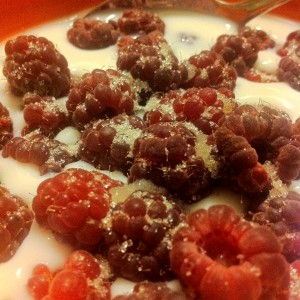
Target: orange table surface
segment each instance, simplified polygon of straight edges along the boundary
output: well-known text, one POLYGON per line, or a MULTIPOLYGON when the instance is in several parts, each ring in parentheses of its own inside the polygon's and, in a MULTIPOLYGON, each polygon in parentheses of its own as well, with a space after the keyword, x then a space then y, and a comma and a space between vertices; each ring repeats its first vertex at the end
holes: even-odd
MULTIPOLYGON (((103 0, 27 0, 15 1, 3 0, 0 6, 0 41, 12 35, 39 24, 66 16, 80 10, 95 6, 103 0)), ((295 20, 300 21, 300 0, 293 0, 273 11, 277 15, 295 20)))

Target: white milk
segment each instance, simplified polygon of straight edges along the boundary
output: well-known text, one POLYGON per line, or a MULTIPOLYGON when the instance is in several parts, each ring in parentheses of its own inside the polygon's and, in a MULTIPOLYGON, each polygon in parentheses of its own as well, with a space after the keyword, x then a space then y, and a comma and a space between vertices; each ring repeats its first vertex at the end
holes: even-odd
MULTIPOLYGON (((31 299, 26 290, 26 283, 34 266, 39 263, 46 263, 52 270, 62 265, 67 255, 71 250, 68 246, 58 243, 49 232, 42 229, 34 222, 30 232, 17 253, 11 260, 0 265, 0 300, 27 300, 31 299)), ((211 47, 220 34, 236 34, 236 28, 234 24, 226 20, 190 12, 182 12, 174 10, 164 10, 158 12, 166 24, 166 37, 179 59, 185 59, 194 54, 211 47)), ((32 34, 46 37, 53 42, 61 53, 67 58, 71 72, 75 75, 81 75, 96 68, 115 68, 116 54, 116 47, 112 46, 102 50, 81 50, 73 46, 67 41, 66 34, 76 16, 71 18, 50 23, 19 34, 32 34)), ((289 113, 294 120, 300 113, 300 94, 284 83, 273 83, 267 84, 255 83, 239 78, 235 92, 238 101, 251 104, 263 102, 282 109, 289 113)), ((48 174, 41 177, 36 167, 31 165, 18 163, 12 159, 4 159, 0 155, 0 182, 12 192, 22 197, 30 205, 39 183, 54 174, 48 174)), ((263 29, 273 37, 277 43, 277 48, 284 42, 287 34, 299 28, 299 24, 274 17, 264 16, 250 22, 251 26, 263 29)), ((11 95, 7 88, 5 78, 1 74, 0 87, 0 101, 9 108, 10 114, 13 120, 15 134, 19 135, 24 123, 20 107, 21 99, 11 95)), ((230 198, 229 202, 236 208, 240 207, 239 199, 230 192, 217 190, 195 207, 207 207, 214 203, 223 203, 225 198, 230 198)), ((271 73, 275 71, 279 60, 275 50, 262 51, 256 64, 259 69, 271 73)), ((75 143, 80 136, 75 128, 66 128, 57 138, 69 144, 75 143)), ((119 279, 113 286, 113 295, 119 294, 133 286, 125 280, 119 279)), ((81 167, 89 170, 94 169, 91 165, 83 162, 76 162, 67 167, 81 167)), ((118 14, 109 13, 97 14, 100 20, 117 18, 118 14)), ((1 69, 5 57, 2 43, 0 47, 0 65, 1 69)), ((117 172, 113 174, 106 172, 116 178, 125 181, 124 176, 117 172)), ((299 184, 295 181, 291 187, 299 192, 299 184)))

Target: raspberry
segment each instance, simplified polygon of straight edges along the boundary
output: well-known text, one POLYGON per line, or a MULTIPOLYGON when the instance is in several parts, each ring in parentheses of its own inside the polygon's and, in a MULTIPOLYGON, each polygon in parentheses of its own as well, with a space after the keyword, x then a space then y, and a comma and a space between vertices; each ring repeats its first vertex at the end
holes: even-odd
POLYGON ((145 34, 139 36, 135 39, 127 36, 120 41, 117 63, 117 68, 130 72, 133 77, 147 82, 154 91, 166 91, 170 89, 175 89, 187 78, 187 70, 185 66, 180 63, 161 33, 155 31, 147 35, 145 34))
POLYGON ((23 110, 23 115, 26 125, 22 130, 22 134, 25 135, 29 133, 38 129, 40 133, 49 137, 53 137, 61 130, 67 126, 69 122, 69 118, 65 103, 53 97, 46 96, 42 97, 36 94, 26 94, 23 98, 23 102, 25 106, 23 110))
POLYGON ((255 222, 270 227, 273 231, 279 238, 283 246, 283 253, 287 259, 287 260, 291 262, 295 260, 300 258, 300 222, 299 218, 300 210, 300 196, 297 192, 290 191, 286 197, 278 197, 265 200, 258 208, 256 212, 253 214, 252 219, 255 222))
POLYGON ((79 152, 79 158, 92 164, 99 169, 110 170, 112 171, 117 170, 121 171, 126 174, 132 163, 133 158, 132 149, 135 139, 140 136, 142 130, 145 126, 143 121, 138 116, 129 116, 125 114, 121 114, 110 119, 97 121, 91 124, 88 128, 84 130, 81 139, 81 146, 79 152))
POLYGON ((299 56, 300 42, 300 30, 297 30, 290 33, 289 33, 283 46, 279 49, 277 51, 278 54, 283 57, 284 56, 291 56, 295 53, 298 57, 299 56))
POLYGON ((15 195, 12 195, 5 187, 0 187, 0 234, 1 238, 0 243, 0 262, 4 262, 9 260, 18 250, 23 241, 29 233, 33 219, 33 214, 23 199, 15 195))
POLYGON ((42 175, 48 172, 60 172, 64 166, 76 160, 77 148, 75 146, 75 154, 73 147, 65 144, 57 140, 51 139, 41 134, 34 134, 23 137, 14 137, 3 147, 2 154, 3 158, 11 157, 20 162, 25 163, 31 163, 38 166, 39 170, 42 175))
POLYGON ((289 300, 299 300, 300 298, 300 293, 299 295, 300 287, 300 260, 295 260, 291 265, 291 271, 290 290, 290 295, 289 300))
POLYGON ((248 105, 242 105, 236 109, 233 113, 227 116, 221 127, 217 129, 214 135, 216 144, 219 150, 219 155, 224 156, 226 164, 221 176, 237 177, 237 183, 243 191, 253 193, 260 193, 265 192, 271 188, 270 177, 265 167, 261 165, 269 161, 275 165, 277 169, 277 176, 283 181, 288 183, 297 178, 300 170, 300 151, 299 146, 293 145, 293 125, 290 119, 285 113, 270 108, 266 106, 255 107, 248 105))
POLYGON ((234 68, 228 65, 222 57, 222 56, 217 53, 213 51, 206 50, 190 57, 185 63, 186 64, 190 74, 193 74, 181 85, 185 88, 193 87, 197 87, 201 88, 208 87, 217 89, 221 87, 224 87, 228 89, 233 90, 236 84, 237 74, 234 68))
POLYGON ((228 64, 236 69, 237 73, 241 76, 253 66, 257 59, 259 48, 255 40, 239 35, 229 35, 225 34, 218 37, 216 42, 212 49, 214 51, 220 54, 223 58, 228 64))
POLYGON ((113 209, 108 223, 111 224, 105 235, 105 242, 108 254, 108 260, 113 267, 115 274, 133 281, 149 280, 156 281, 172 278, 172 272, 170 271, 169 260, 170 241, 172 237, 172 230, 182 222, 184 221, 184 215, 182 211, 172 200, 169 196, 157 192, 135 191, 122 202, 118 203, 113 209))
POLYGON ((66 58, 58 52, 53 43, 43 37, 30 36, 19 36, 15 39, 7 41, 5 45, 5 50, 6 56, 3 69, 3 74, 7 79, 12 93, 18 96, 22 96, 28 92, 33 92, 43 96, 50 96, 59 97, 64 96, 69 92, 70 82, 70 72, 68 68, 68 64, 66 58))
POLYGON ((287 82, 292 88, 298 91, 300 91, 300 55, 296 60, 292 58, 289 56, 285 56, 280 60, 277 75, 278 79, 281 81, 287 82))
POLYGON ((188 296, 181 291, 175 291, 170 288, 165 282, 155 282, 143 281, 136 284, 135 285, 132 292, 130 294, 122 295, 117 296, 112 299, 115 300, 143 300, 147 299, 156 300, 189 300, 188 296))
MULTIPOLYGON (((193 130, 188 129, 184 123, 176 122, 164 122, 151 125, 143 130, 142 135, 135 141, 133 151, 134 157, 134 161, 130 170, 129 183, 139 179, 146 179, 150 180, 156 185, 165 187, 182 198, 186 202, 193 202, 204 196, 208 192, 210 185, 210 173, 202 157, 196 153, 196 136, 193 130)), ((205 145, 206 141, 201 144, 202 149, 206 149, 205 145)))
POLYGON ((288 299, 289 287, 289 266, 281 252, 280 244, 273 232, 265 226, 254 226, 245 220, 231 207, 224 205, 213 205, 207 210, 199 209, 187 216, 187 225, 178 229, 173 238, 173 246, 170 254, 171 266, 178 276, 182 284, 196 296, 194 298, 209 299, 288 299))
POLYGON ((94 171, 89 172, 81 169, 69 169, 51 178, 47 179, 40 184, 37 190, 37 194, 33 200, 33 209, 36 219, 39 224, 52 230, 56 237, 61 240, 66 241, 72 244, 87 248, 96 246, 103 236, 103 226, 102 221, 108 212, 111 200, 111 196, 108 190, 112 187, 121 185, 121 183, 112 179, 105 175, 94 171))
POLYGON ((146 113, 144 117, 148 125, 149 124, 154 124, 158 122, 166 121, 168 122, 176 120, 177 121, 189 121, 195 125, 199 130, 206 134, 210 134, 217 128, 224 118, 225 114, 229 114, 235 108, 236 104, 234 100, 234 94, 229 90, 225 88, 221 88, 217 90, 210 88, 205 88, 201 89, 195 88, 190 88, 186 90, 173 90, 166 93, 158 100, 155 95, 148 103, 146 107, 146 113))
POLYGON ((0 151, 4 145, 13 137, 13 123, 11 118, 10 117, 8 109, 0 102, 0 151))
POLYGON ((127 73, 109 69, 105 71, 96 69, 90 73, 86 73, 77 83, 75 83, 70 92, 66 105, 68 110, 72 116, 73 122, 77 128, 82 129, 91 121, 100 119, 101 118, 108 118, 123 113, 130 115, 134 112, 135 106, 140 99, 138 93, 145 87, 138 81, 136 81, 127 73))
POLYGON ((54 300, 67 300, 71 299, 78 300, 86 300, 90 299, 101 300, 110 300, 110 283, 109 283, 103 268, 104 265, 96 258, 88 252, 81 250, 77 250, 70 254, 63 267, 55 272, 51 272, 46 265, 37 265, 34 269, 31 277, 27 283, 28 290, 35 300, 49 299, 54 300))
POLYGON ((165 29, 165 25, 163 21, 159 17, 159 16, 148 11, 132 8, 134 9, 129 9, 124 11, 122 15, 118 20, 118 24, 120 31, 126 34, 129 34, 141 32, 149 33, 152 31, 159 31, 163 33, 165 29))
POLYGON ((80 18, 75 20, 72 26, 67 33, 67 37, 70 43, 79 48, 86 49, 98 49, 107 47, 115 44, 120 34, 117 27, 117 23, 111 20, 106 23, 99 20, 93 20, 84 18, 80 18))
POLYGON ((247 26, 245 26, 240 29, 239 34, 240 35, 251 41, 256 44, 259 50, 265 50, 270 48, 274 48, 275 44, 275 41, 264 31, 260 29, 253 29, 247 26))
POLYGON ((256 69, 257 68, 252 68, 245 72, 244 72, 243 76, 244 78, 250 80, 248 81, 258 82, 269 83, 274 82, 278 82, 277 76, 278 75, 269 73, 256 69))

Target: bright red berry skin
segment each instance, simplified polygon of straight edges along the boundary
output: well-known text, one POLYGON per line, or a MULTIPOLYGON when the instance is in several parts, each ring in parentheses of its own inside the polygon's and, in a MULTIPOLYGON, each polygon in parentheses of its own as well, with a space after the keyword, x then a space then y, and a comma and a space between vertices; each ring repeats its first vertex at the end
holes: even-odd
POLYGON ((95 246, 101 239, 103 234, 102 221, 109 209, 111 200, 109 189, 115 186, 121 186, 120 182, 112 180, 106 175, 93 171, 86 171, 82 169, 69 169, 51 178, 46 180, 40 184, 37 190, 37 194, 34 198, 32 204, 36 219, 38 223, 52 230, 56 237, 76 245, 89 248, 95 246))

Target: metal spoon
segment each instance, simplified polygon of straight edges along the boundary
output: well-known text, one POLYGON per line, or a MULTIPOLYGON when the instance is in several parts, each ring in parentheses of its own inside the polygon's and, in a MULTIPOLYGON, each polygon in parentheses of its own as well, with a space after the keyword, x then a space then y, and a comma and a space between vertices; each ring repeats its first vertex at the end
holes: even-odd
POLYGON ((255 17, 263 13, 271 10, 288 2, 290 0, 238 0, 229 2, 225 0, 103 0, 96 9, 89 12, 86 16, 90 15, 96 11, 94 10, 109 8, 131 8, 135 7, 140 8, 152 8, 156 9, 165 8, 179 8, 202 12, 223 17, 235 22, 240 27, 255 17))

